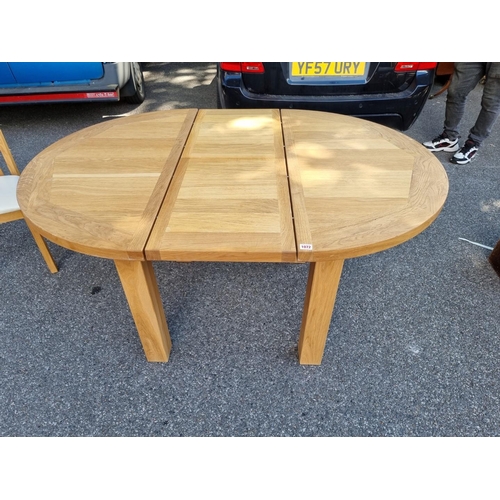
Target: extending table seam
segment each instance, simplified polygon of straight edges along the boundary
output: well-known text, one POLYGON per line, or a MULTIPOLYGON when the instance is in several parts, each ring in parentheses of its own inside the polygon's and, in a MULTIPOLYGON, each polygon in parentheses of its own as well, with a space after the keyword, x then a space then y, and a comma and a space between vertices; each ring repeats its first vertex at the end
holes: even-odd
POLYGON ((178 157, 170 179, 162 197, 161 201, 158 206, 153 222, 151 225, 147 238, 145 240, 144 246, 142 250, 142 253, 145 261, 147 261, 146 249, 147 247, 160 212, 163 206, 165 199, 166 198, 173 180, 177 171, 179 163, 185 150, 186 146, 191 134, 191 132, 198 117, 200 109, 198 108, 191 108, 196 109, 196 113, 192 121, 178 157))
POLYGON ((289 196, 289 202, 291 213, 292 223, 294 235, 295 246, 296 258, 296 262, 299 262, 298 247, 297 233, 295 223, 294 210, 293 205, 291 188, 290 181, 290 175, 288 166, 288 162, 286 146, 284 128, 282 116, 282 110, 279 108, 280 122, 282 137, 282 142, 285 164, 286 171, 287 177, 287 181, 289 196))

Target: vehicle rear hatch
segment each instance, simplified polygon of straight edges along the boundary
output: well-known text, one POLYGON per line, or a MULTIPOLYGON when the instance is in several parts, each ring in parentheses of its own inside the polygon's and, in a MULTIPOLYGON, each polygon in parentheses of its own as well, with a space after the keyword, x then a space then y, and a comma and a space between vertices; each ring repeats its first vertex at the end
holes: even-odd
POLYGON ((397 63, 368 62, 364 63, 327 63, 276 62, 272 63, 263 63, 264 73, 242 73, 242 81, 244 86, 248 91, 256 94, 308 96, 338 96, 354 94, 381 94, 403 92, 410 86, 415 77, 415 72, 394 72, 397 63))

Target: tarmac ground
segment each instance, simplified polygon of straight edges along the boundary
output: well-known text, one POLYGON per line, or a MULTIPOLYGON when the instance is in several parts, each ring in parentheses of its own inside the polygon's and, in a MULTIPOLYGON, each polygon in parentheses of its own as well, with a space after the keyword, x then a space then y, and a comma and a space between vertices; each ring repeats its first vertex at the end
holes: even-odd
MULTIPOLYGON (((321 366, 301 366, 297 360, 297 344, 308 270, 306 265, 209 263, 155 263, 156 272, 173 343, 170 361, 164 364, 147 363, 112 261, 79 254, 48 243, 60 270, 50 275, 23 220, 0 225, 0 436, 244 436, 401 437, 420 436, 491 437, 500 435, 500 279, 487 260, 490 251, 459 238, 494 247, 500 237, 500 123, 470 165, 459 166, 449 163, 450 154, 438 153, 450 180, 449 196, 439 218, 419 236, 388 251, 346 261, 321 366)), ((72 132, 118 115, 184 107, 216 107, 214 63, 148 63, 145 67, 147 100, 137 107, 115 102, 0 108, 0 124, 21 170, 43 148, 72 132)), ((427 102, 421 116, 406 134, 421 143, 442 132, 446 93, 427 102)), ((482 89, 480 84, 470 95, 461 137, 465 138, 479 110, 482 89)))

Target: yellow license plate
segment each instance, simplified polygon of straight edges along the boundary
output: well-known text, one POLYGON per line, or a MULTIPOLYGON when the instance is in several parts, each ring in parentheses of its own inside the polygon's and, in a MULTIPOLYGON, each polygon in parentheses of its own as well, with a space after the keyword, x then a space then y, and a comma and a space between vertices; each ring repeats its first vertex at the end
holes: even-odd
POLYGON ((322 77, 326 76, 337 77, 364 77, 367 62, 291 62, 291 77, 322 77))

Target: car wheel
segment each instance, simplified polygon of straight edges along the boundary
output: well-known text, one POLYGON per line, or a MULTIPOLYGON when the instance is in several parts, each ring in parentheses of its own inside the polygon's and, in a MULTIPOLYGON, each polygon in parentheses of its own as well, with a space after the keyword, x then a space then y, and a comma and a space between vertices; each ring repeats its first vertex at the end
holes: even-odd
POLYGON ((140 63, 136 62, 131 62, 131 79, 133 83, 135 90, 135 94, 128 96, 124 96, 124 100, 129 103, 135 104, 139 104, 143 102, 145 98, 145 88, 144 79, 140 63))
POLYGON ((220 90, 218 86, 217 87, 216 95, 217 103, 217 109, 224 109, 222 103, 220 92, 220 90))

